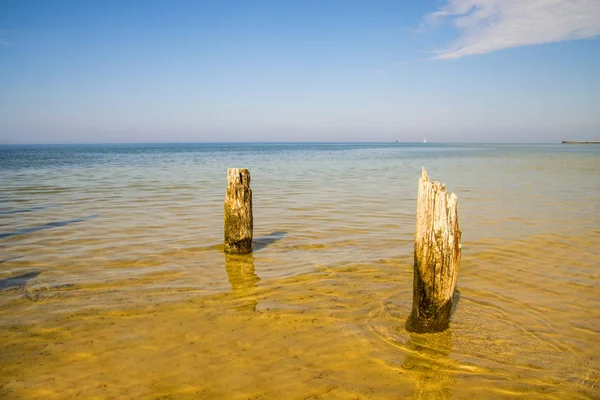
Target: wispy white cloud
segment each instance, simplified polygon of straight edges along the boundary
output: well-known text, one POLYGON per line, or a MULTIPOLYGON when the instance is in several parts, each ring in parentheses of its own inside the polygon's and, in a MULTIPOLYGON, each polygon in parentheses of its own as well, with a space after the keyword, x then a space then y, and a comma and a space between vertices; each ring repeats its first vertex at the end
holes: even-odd
POLYGON ((447 0, 440 9, 426 16, 426 22, 433 27, 448 21, 459 30, 459 37, 443 49, 435 52, 434 59, 455 59, 471 55, 484 54, 503 49, 531 45, 589 38, 600 35, 600 0, 447 0))

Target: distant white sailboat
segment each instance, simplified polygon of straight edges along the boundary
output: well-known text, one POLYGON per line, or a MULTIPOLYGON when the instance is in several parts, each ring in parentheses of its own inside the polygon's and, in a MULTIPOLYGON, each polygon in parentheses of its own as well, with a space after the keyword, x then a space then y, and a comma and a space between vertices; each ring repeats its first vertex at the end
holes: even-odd
POLYGON ((422 143, 426 143, 427 142, 426 138, 424 138, 422 143))

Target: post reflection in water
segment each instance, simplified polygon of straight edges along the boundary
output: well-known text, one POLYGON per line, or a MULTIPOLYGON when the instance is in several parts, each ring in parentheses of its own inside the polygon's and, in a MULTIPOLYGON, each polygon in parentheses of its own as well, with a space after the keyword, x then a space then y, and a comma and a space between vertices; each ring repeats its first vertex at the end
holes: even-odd
POLYGON ((402 368, 406 370, 414 379, 418 383, 412 397, 416 399, 447 399, 451 397, 452 389, 455 384, 455 379, 453 375, 453 367, 454 362, 449 356, 452 349, 451 337, 451 329, 439 333, 423 334, 417 334, 409 333, 410 337, 406 345, 408 352, 402 364, 402 368))
POLYGON ((253 289, 257 286, 257 282, 261 279, 255 274, 254 261, 254 257, 252 254, 242 255, 235 255, 225 254, 226 270, 232 293, 236 301, 236 309, 241 310, 255 311, 257 304, 256 298, 252 296, 253 289))

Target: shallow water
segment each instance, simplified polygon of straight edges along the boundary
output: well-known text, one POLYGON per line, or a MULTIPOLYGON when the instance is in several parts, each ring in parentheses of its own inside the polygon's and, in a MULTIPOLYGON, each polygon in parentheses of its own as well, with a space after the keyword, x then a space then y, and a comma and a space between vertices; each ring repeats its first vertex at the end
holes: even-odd
POLYGON ((286 398, 599 398, 600 388, 600 145, 439 145, 425 144, 245 144, 0 147, 0 344, 0 398, 286 398), (412 249, 417 181, 422 167, 458 195, 463 251, 451 328, 441 334, 412 335, 403 329, 412 301, 412 249), (255 225, 255 253, 250 256, 225 256, 222 252, 222 217, 227 168, 239 166, 251 168, 255 225))

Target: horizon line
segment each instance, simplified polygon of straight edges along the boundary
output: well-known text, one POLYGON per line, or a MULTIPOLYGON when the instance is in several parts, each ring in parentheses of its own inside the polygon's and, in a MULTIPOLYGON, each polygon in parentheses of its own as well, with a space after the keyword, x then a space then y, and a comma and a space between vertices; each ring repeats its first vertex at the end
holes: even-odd
MULTIPOLYGON (((562 141, 540 142, 489 142, 467 141, 429 141, 425 143, 421 141, 202 141, 194 142, 183 141, 179 142, 66 142, 24 143, 0 143, 0 146, 83 146, 90 145, 94 146, 107 145, 174 145, 197 144, 420 144, 424 145, 433 144, 562 144, 562 141)), ((578 142, 582 140, 567 140, 571 142, 578 142)))

